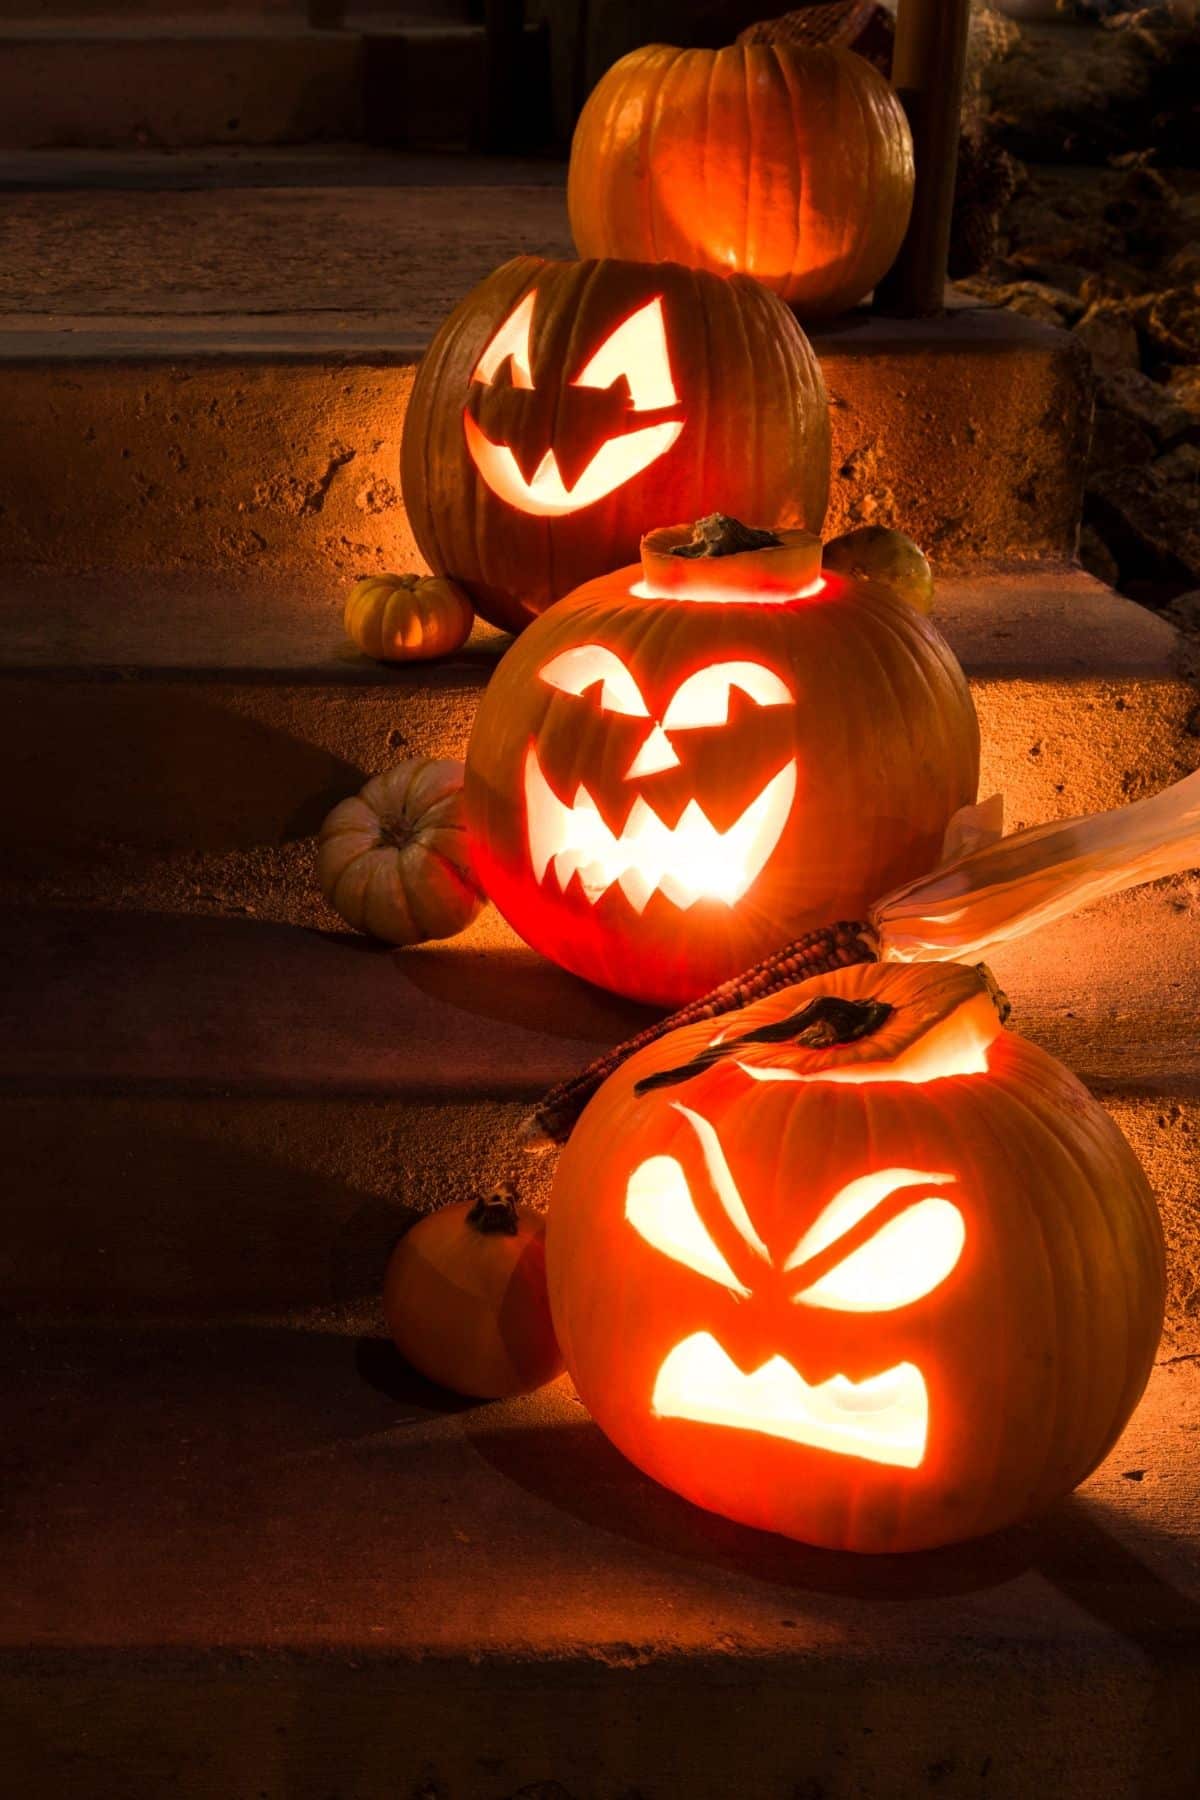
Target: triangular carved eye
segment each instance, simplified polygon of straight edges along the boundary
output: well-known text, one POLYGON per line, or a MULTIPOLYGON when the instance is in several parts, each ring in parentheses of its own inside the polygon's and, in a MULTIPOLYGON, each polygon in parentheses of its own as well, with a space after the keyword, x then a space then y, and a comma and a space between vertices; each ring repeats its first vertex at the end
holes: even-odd
POLYGON ((555 656, 539 671, 540 679, 563 692, 578 696, 597 684, 601 684, 600 705, 601 711, 648 719, 650 714, 635 678, 615 652, 600 644, 586 644, 573 647, 555 656))
POLYGON ((628 381, 632 410, 657 410, 678 405, 679 399, 673 380, 661 297, 656 298, 641 307, 613 330, 591 356, 573 382, 572 386, 605 389, 623 377, 628 381))
MULTIPOLYGON (((942 1197, 920 1197, 887 1220, 873 1235, 793 1297, 797 1303, 852 1312, 887 1312, 920 1300, 943 1283, 958 1262, 965 1240, 965 1223, 959 1207, 942 1197)), ((954 1176, 898 1168, 878 1171, 850 1183, 835 1196, 790 1255, 784 1270, 793 1271, 822 1254, 864 1219, 872 1209, 901 1189, 948 1185, 954 1176)))
POLYGON ((529 390, 533 388, 530 342, 536 290, 530 290, 494 335, 480 357, 471 379, 486 385, 492 383, 504 362, 511 358, 511 380, 514 388, 529 390))
POLYGON ((793 703, 793 695, 779 676, 762 664, 733 660, 711 665, 697 671, 682 682, 670 701, 662 722, 666 731, 727 724, 731 690, 736 687, 758 706, 766 707, 793 703))
POLYGON ((739 1281, 703 1223, 693 1201, 685 1173, 680 1163, 670 1156, 657 1155, 637 1166, 627 1183, 625 1217, 644 1240, 665 1255, 709 1279, 717 1281, 743 1297, 751 1292, 739 1281))

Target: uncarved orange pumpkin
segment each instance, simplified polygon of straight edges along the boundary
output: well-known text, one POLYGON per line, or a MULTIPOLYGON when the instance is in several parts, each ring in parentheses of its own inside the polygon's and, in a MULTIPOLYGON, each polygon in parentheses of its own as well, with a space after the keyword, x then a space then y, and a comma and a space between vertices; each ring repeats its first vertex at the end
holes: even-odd
POLYGON ((428 1378, 465 1395, 494 1399, 529 1391, 558 1376, 563 1366, 549 1314, 544 1265, 544 1221, 530 1208, 517 1205, 510 1190, 502 1187, 487 1198, 447 1206, 417 1222, 399 1242, 387 1267, 383 1306, 392 1337, 403 1356, 428 1378))
POLYGON ((739 44, 715 50, 651 45, 631 51, 605 74, 587 101, 574 133, 567 200, 579 255, 669 259, 722 273, 743 272, 757 277, 809 318, 839 312, 863 299, 892 264, 904 237, 912 204, 914 173, 911 135, 900 101, 883 75, 851 51, 774 43, 739 44))
POLYGON ((830 434, 825 390, 815 355, 788 308, 758 284, 673 266, 613 261, 569 263, 520 256, 497 270, 467 297, 438 332, 419 370, 405 420, 401 457, 403 495, 417 543, 432 569, 464 586, 481 615, 514 632, 581 582, 632 560, 649 521, 690 517, 719 508, 771 524, 820 528, 829 487, 830 434))
POLYGON ((1164 1246, 1155 1201, 1133 1154, 1102 1108, 1055 1058, 1001 1027, 986 978, 962 965, 871 965, 842 969, 658 1040, 619 1068, 589 1104, 561 1156, 550 1204, 546 1262, 555 1328, 577 1391, 605 1433, 641 1469, 703 1508, 820 1546, 873 1553, 931 1548, 1020 1521, 1071 1491, 1113 1447, 1147 1382, 1164 1317, 1164 1246))
POLYGON ((742 550, 736 522, 702 522, 726 537, 698 553, 691 526, 649 534, 641 563, 588 583, 542 616, 503 657, 480 703, 467 753, 464 797, 475 865, 490 897, 525 941, 575 973, 613 990, 660 1004, 681 1004, 807 931, 837 919, 860 919, 878 896, 936 864, 950 815, 976 798, 979 740, 973 704, 959 664, 932 624, 886 586, 821 573, 819 541, 802 531, 750 535, 742 550))

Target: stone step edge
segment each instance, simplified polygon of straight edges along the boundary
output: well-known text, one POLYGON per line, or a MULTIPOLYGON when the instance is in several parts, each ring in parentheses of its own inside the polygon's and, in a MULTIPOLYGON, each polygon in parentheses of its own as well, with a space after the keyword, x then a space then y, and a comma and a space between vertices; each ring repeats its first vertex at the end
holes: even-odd
MULTIPOLYGON (((428 662, 384 663, 361 654, 344 635, 343 612, 355 575, 308 569, 292 575, 272 567, 261 574, 189 568, 161 570, 152 580, 140 570, 91 570, 69 575, 38 566, 0 564, 0 679, 114 683, 219 683, 370 688, 399 695, 483 685, 513 639, 479 618, 463 650, 428 662), (171 644, 185 645, 192 654, 169 655, 171 644)), ((932 619, 972 681, 1188 683, 1200 673, 1200 651, 1170 620, 1122 596, 1059 554, 1040 560, 1001 558, 974 573, 937 575, 932 619)), ((422 564, 395 546, 394 567, 422 564)))
MULTIPOLYGON (((420 360, 431 338, 413 336, 402 312, 350 303, 322 309, 266 310, 208 307, 191 312, 136 311, 90 312, 0 311, 0 362, 48 361, 85 364, 114 361, 148 365, 181 358, 219 365, 264 357, 282 365, 352 357, 356 363, 375 364, 382 368, 403 367, 420 360), (349 331, 332 324, 333 319, 353 321, 349 331)), ((818 356, 841 356, 854 360, 938 345, 937 320, 891 318, 862 309, 831 325, 812 320, 803 327, 818 356)), ((997 357, 1063 354, 1063 334, 1029 318, 965 300, 949 309, 958 325, 970 319, 971 338, 944 351, 947 356, 989 354, 997 357)))

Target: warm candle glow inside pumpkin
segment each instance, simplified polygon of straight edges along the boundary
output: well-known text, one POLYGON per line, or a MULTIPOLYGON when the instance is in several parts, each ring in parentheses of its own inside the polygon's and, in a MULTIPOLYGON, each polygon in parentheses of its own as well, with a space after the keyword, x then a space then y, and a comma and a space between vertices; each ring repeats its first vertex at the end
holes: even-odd
POLYGON ((798 600, 817 597, 825 592, 828 584, 822 576, 788 593, 756 592, 732 583, 727 588, 711 584, 702 589, 684 592, 659 586, 643 578, 631 585, 630 593, 637 598, 669 598, 688 603, 718 603, 725 604, 786 605, 793 604, 798 600))
MULTIPOLYGON (((524 786, 530 859, 536 880, 542 881, 551 862, 561 891, 577 876, 586 898, 594 903, 616 883, 639 915, 657 891, 685 910, 703 898, 734 904, 756 879, 778 843, 795 797, 798 775, 795 758, 775 773, 726 830, 717 829, 697 799, 689 800, 674 825, 668 825, 648 798, 640 794, 633 798, 619 831, 610 826, 585 783, 578 783, 568 800, 556 793, 541 764, 534 744, 526 754, 524 786)), ((599 711, 649 721, 649 729, 624 772, 624 780, 637 780, 680 767, 682 758, 670 734, 728 724, 731 693, 737 689, 759 707, 793 705, 795 697, 780 676, 762 664, 747 660, 728 660, 697 670, 678 685, 659 719, 655 717, 631 671, 611 649, 591 642, 559 653, 540 670, 540 680, 575 698, 597 688, 599 711)))
MULTIPOLYGON (((938 1289, 957 1265, 965 1242, 964 1214, 952 1201, 920 1190, 955 1184, 951 1174, 894 1167, 871 1171, 851 1181, 836 1193, 778 1267, 755 1228, 711 1122, 679 1102, 671 1103, 696 1139, 711 1194, 759 1272, 755 1288, 738 1276, 701 1217, 682 1163, 670 1154, 655 1155, 635 1167, 626 1186, 625 1218, 640 1238, 663 1255, 752 1303, 759 1289, 781 1291, 796 1305, 871 1315, 908 1307, 938 1289), (891 1202, 886 1217, 867 1231, 873 1212, 891 1202), (802 1283, 793 1293, 789 1275, 802 1283)), ((656 1415, 760 1432, 825 1450, 913 1468, 923 1460, 928 1426, 928 1398, 923 1373, 907 1361, 857 1382, 839 1373, 813 1385, 780 1353, 749 1372, 739 1368, 713 1333, 701 1330, 680 1341, 667 1353, 655 1380, 652 1407, 656 1415)))
POLYGON ((861 1457, 873 1462, 915 1468, 923 1461, 928 1431, 928 1399, 925 1381, 915 1365, 905 1362, 857 1384, 840 1374, 811 1387, 784 1357, 776 1355, 748 1376, 738 1369, 710 1332, 700 1332, 681 1342, 668 1356, 657 1375, 652 1404, 656 1415, 759 1432, 834 1453, 861 1457))
POLYGON ((519 510, 538 516, 554 517, 572 513, 598 501, 644 471, 673 445, 683 428, 682 421, 665 422, 604 441, 570 489, 566 487, 553 449, 547 449, 529 481, 522 474, 508 445, 492 443, 466 410, 463 423, 469 452, 479 474, 497 496, 519 510))
POLYGON ((644 796, 638 795, 618 833, 609 826, 585 784, 579 783, 569 803, 559 798, 543 773, 535 746, 530 746, 525 763, 525 794, 530 859, 535 879, 540 882, 551 864, 562 892, 577 875, 585 897, 594 904, 616 883, 636 913, 642 913, 653 895, 660 892, 683 911, 703 899, 735 904, 758 877, 779 841, 795 796, 797 779, 796 760, 789 761, 763 788, 732 825, 721 832, 695 799, 689 802, 674 826, 668 826, 644 796))
MULTIPOLYGON (((467 450, 476 469, 491 491, 518 510, 537 516, 560 517, 592 505, 640 474, 673 446, 683 429, 683 419, 666 420, 602 441, 571 487, 566 486, 553 446, 547 447, 530 478, 524 475, 509 444, 490 441, 467 407, 462 414, 467 450)), ((631 412, 659 411, 678 406, 679 397, 672 375, 661 296, 655 297, 616 326, 590 355, 569 386, 605 390, 622 381, 626 384, 631 412)), ((537 292, 531 289, 494 334, 475 366, 471 381, 489 386, 508 362, 513 388, 533 390, 531 336, 537 292)))
POLYGON ((993 1003, 987 993, 980 993, 952 1011, 934 1027, 903 1047, 896 1056, 885 1062, 861 1062, 841 1067, 831 1066, 807 1072, 783 1062, 739 1061, 738 1065, 749 1078, 761 1082, 781 1081, 799 1083, 818 1081, 853 1085, 880 1082, 922 1084, 947 1078, 987 1074, 989 1049, 999 1030, 993 1003))

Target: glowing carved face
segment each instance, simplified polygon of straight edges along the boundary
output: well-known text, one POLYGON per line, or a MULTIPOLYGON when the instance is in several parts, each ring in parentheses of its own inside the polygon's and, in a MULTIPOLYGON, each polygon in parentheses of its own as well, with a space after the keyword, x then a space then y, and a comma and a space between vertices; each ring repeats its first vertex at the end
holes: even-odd
MULTIPOLYGON (((584 894, 593 904, 616 883, 638 915, 657 891, 684 911, 703 898, 734 905, 755 881, 778 843, 796 795, 797 765, 793 757, 766 783, 732 824, 719 831, 696 799, 690 799, 674 825, 668 825, 643 794, 636 795, 618 832, 609 827, 586 784, 580 783, 569 801, 554 792, 532 744, 525 755, 524 782, 530 861, 540 883, 552 862, 560 891, 577 875, 584 894)), ((781 677, 761 663, 737 659, 713 664, 686 678, 674 691, 659 719, 652 713, 633 674, 613 651, 594 642, 562 651, 540 670, 540 679, 560 691, 577 697, 598 686, 600 711, 647 721, 646 733, 622 777, 631 782, 681 767, 675 738, 697 728, 726 726, 732 690, 738 690, 761 708, 794 705, 794 696, 781 677)))
MULTIPOLYGON (((603 441, 569 489, 565 483, 553 447, 548 447, 530 477, 523 473, 509 444, 490 441, 469 410, 464 410, 463 423, 468 452, 477 471, 494 494, 521 511, 541 517, 560 517, 594 504, 646 470, 673 446, 683 429, 682 418, 660 419, 603 441)), ((662 299, 657 297, 645 303, 609 333, 569 382, 575 388, 607 389, 623 379, 628 385, 628 409, 637 414, 660 413, 680 406, 670 364, 662 299)), ((491 386, 507 362, 513 388, 533 390, 531 343, 536 291, 531 290, 502 324, 481 355, 471 377, 474 382, 491 386)))
MULTIPOLYGON (((676 1101, 697 1139, 722 1234, 736 1249, 739 1274, 703 1219, 680 1161, 665 1155, 651 1157, 633 1170, 626 1189, 625 1218, 651 1247, 746 1301, 760 1300, 765 1289, 790 1306, 872 1315, 912 1305, 940 1287, 958 1263, 966 1237, 963 1216, 955 1202, 934 1191, 954 1183, 952 1174, 901 1168, 881 1168, 851 1181, 832 1197, 779 1266, 773 1264, 742 1200, 711 1122, 676 1101)), ((654 1415, 757 1432, 830 1452, 906 1468, 919 1468, 925 1454, 929 1414, 926 1382, 920 1369, 907 1360, 854 1383, 840 1373, 811 1386, 789 1359, 777 1354, 748 1374, 739 1368, 710 1332, 700 1330, 672 1347, 658 1371, 651 1404, 654 1415)))

